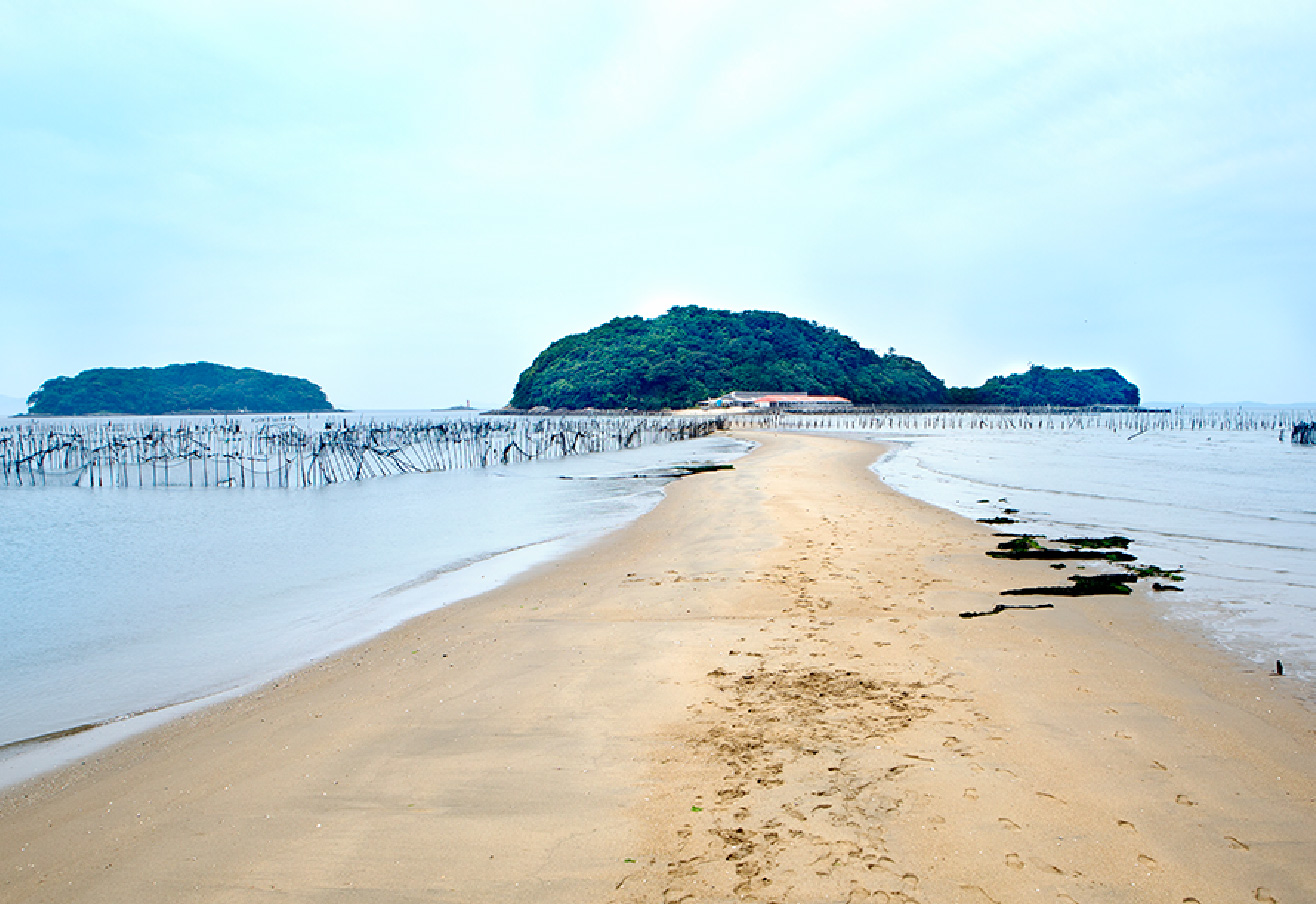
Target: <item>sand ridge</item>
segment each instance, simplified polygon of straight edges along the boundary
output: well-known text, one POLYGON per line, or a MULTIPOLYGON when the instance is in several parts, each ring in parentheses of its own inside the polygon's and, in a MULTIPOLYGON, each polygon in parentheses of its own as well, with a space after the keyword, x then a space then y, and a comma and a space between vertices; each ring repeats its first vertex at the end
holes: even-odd
POLYGON ((705 695, 671 736, 670 753, 656 765, 650 781, 668 793, 650 815, 654 845, 662 850, 621 882, 615 901, 1061 901, 1306 899, 1314 877, 1302 858, 1314 852, 1305 829, 1312 817, 1310 716, 1287 699, 1271 700, 1271 723, 1195 687, 1201 671, 1237 671, 1237 665, 1195 650, 1126 603, 1057 601, 1065 612, 1004 612, 995 622, 967 624, 957 613, 986 607, 998 589, 1032 583, 1047 573, 1038 563, 998 563, 982 556, 995 541, 987 532, 898 496, 874 482, 829 495, 829 469, 772 470, 786 485, 765 487, 781 542, 759 581, 782 609, 736 641, 706 677, 705 695), (1199 675, 1185 677, 1164 665, 1168 649, 1197 664, 1199 675), (1238 833, 1275 838, 1263 863, 1238 833), (1200 799, 1210 789, 1215 811, 1203 819, 1200 799), (1236 784, 1248 774, 1253 780, 1247 800, 1236 784), (1197 722, 1185 732, 1176 725, 1191 711, 1197 722), (1193 746, 1211 749, 1203 758, 1183 756, 1193 746), (1260 787, 1273 769, 1278 786, 1260 787))
POLYGON ((446 901, 755 902, 1300 901, 1316 899, 1312 719, 1275 680, 1245 670, 1147 617, 1146 600, 1059 600, 1056 608, 960 620, 959 611, 990 609, 1002 588, 1040 583, 1045 565, 987 559, 991 530, 891 492, 866 469, 879 453, 874 446, 830 438, 754 435, 763 445, 731 470, 681 480, 653 513, 592 547, 491 593, 432 614, 238 702, 191 718, 9 797, 0 811, 0 901, 446 901))

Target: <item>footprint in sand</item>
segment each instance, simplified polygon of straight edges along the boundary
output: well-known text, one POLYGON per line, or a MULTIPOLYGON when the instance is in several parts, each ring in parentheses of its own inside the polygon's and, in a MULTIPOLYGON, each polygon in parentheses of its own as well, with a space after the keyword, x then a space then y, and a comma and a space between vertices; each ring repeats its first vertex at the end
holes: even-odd
POLYGON ((1120 819, 1122 820, 1117 820, 1117 826, 1130 833, 1136 833, 1137 831, 1133 823, 1129 821, 1120 819))
POLYGON ((1224 836, 1226 841, 1229 842, 1231 848, 1243 850, 1250 850, 1250 846, 1244 843, 1232 836, 1224 836))
POLYGON ((1005 860, 1006 865, 1012 869, 1021 870, 1023 869, 1025 864, 1020 856, 1016 853, 1007 853, 1005 860))
POLYGON ((1139 854, 1137 860, 1140 866, 1150 870, 1159 868, 1159 866, 1155 859, 1145 854, 1139 854))
POLYGON ((975 800, 979 799, 979 793, 976 788, 966 788, 963 795, 966 799, 975 800))
POLYGON ((1278 902, 1265 887, 1258 887, 1254 894, 1255 900, 1264 904, 1278 904, 1278 902))
POLYGON ((1181 805, 1188 806, 1196 806, 1196 802, 1191 799, 1186 795, 1182 794, 1178 794, 1176 797, 1175 802, 1181 805))
POLYGON ((1020 826, 1012 820, 1007 818, 998 818, 998 822, 1004 829, 1015 831, 1021 831, 1020 826))

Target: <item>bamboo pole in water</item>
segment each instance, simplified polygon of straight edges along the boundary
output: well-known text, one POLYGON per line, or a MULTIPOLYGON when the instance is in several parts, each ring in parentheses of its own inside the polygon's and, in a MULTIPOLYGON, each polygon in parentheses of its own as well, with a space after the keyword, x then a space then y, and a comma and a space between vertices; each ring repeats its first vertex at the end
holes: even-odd
POLYGON ((724 428, 879 432, 1056 430, 1061 431, 1107 430, 1134 436, 1149 431, 1269 431, 1287 439, 1297 424, 1316 422, 1316 412, 1291 410, 1191 409, 1157 411, 1019 410, 906 411, 872 409, 833 413, 754 412, 690 417, 623 415, 492 416, 469 420, 358 422, 325 419, 320 426, 293 418, 275 418, 253 425, 227 419, 166 424, 134 419, 121 422, 36 421, 0 426, 0 481, 6 486, 74 485, 92 487, 131 486, 130 473, 136 469, 138 486, 145 486, 148 470, 152 486, 167 486, 175 480, 190 486, 252 486, 305 487, 405 473, 492 466, 690 439, 724 428))

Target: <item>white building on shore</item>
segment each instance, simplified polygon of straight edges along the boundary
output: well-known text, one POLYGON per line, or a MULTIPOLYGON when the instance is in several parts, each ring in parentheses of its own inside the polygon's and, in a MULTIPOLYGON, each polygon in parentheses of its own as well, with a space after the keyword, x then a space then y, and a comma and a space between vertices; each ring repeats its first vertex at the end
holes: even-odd
POLYGON ((852 407, 851 400, 838 396, 830 395, 822 396, 803 393, 759 392, 733 391, 722 396, 700 402, 699 407, 707 409, 740 408, 767 409, 818 410, 834 410, 852 407))

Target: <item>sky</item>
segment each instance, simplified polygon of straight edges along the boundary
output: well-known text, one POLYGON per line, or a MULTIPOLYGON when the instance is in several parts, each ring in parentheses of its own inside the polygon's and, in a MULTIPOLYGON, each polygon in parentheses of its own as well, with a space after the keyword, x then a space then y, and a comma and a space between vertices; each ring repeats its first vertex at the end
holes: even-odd
POLYGON ((1316 4, 1310 2, 1110 0, 1099 2, 723 2, 347 0, 0 0, 0 395, 24 397, 48 378, 103 366, 152 366, 203 360, 308 377, 342 408, 419 408, 506 403, 520 371, 552 340, 627 314, 658 315, 674 304, 779 311, 834 327, 870 348, 913 356, 952 386, 1039 365, 1118 368, 1149 400, 1297 402, 1316 401, 1316 4))

